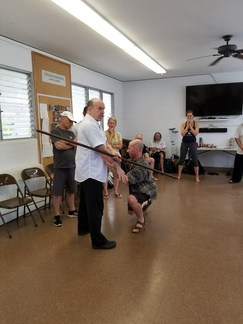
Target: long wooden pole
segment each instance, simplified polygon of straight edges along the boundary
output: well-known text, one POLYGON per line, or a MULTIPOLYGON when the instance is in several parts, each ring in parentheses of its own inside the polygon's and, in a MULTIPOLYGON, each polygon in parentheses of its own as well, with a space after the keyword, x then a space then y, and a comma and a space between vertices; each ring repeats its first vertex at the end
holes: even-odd
MULTIPOLYGON (((105 155, 112 157, 116 157, 117 156, 107 152, 106 152, 97 148, 94 148, 92 147, 70 139, 65 138, 61 136, 57 135, 47 132, 37 129, 36 128, 36 132, 52 137, 57 138, 61 140, 64 140, 73 144, 89 149, 105 155)), ((178 178, 170 174, 163 172, 162 172, 159 170, 148 167, 144 165, 142 165, 131 160, 120 157, 121 160, 128 163, 142 167, 147 169, 161 174, 172 178, 176 179, 178 178)))

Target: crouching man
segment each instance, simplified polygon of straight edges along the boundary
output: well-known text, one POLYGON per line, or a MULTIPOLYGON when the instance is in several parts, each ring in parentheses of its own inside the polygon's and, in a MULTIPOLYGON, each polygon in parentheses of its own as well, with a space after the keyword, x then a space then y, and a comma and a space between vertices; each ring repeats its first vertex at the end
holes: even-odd
MULTIPOLYGON (((138 233, 144 230, 145 226, 145 222, 144 211, 148 208, 151 203, 157 196, 156 186, 154 181, 151 175, 151 171, 141 166, 131 164, 131 168, 127 175, 129 182, 128 210, 128 214, 135 214, 137 218, 136 224, 131 233, 138 233)), ((147 161, 143 155, 143 148, 144 144, 141 140, 135 139, 130 142, 127 151, 132 161, 144 166, 149 167, 149 165, 147 161)))

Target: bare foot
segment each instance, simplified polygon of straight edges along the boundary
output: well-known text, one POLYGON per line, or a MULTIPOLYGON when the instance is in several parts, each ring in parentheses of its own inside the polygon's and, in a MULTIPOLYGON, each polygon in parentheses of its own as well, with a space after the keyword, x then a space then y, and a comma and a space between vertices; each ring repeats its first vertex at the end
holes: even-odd
POLYGON ((196 178, 196 182, 200 182, 200 179, 198 178, 196 178))

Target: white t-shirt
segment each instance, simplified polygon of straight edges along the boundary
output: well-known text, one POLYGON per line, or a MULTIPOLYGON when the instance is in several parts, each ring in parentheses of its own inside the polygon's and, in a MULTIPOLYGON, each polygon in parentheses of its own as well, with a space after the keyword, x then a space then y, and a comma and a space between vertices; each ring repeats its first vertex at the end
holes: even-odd
MULTIPOLYGON (((237 128, 235 132, 235 138, 238 138, 242 144, 243 146, 243 124, 240 124, 237 128)), ((242 151, 238 145, 237 146, 237 153, 243 155, 243 149, 242 151)))
POLYGON ((150 147, 155 147, 159 149, 167 148, 166 147, 166 145, 164 140, 161 140, 158 142, 151 141, 151 143, 150 147))
MULTIPOLYGON (((100 182, 106 182, 108 175, 108 169, 100 154, 90 149, 79 146, 77 146, 76 159, 75 181, 82 182, 90 178, 94 179, 100 182)), ((106 145, 106 137, 104 131, 100 129, 97 121, 91 116, 87 114, 80 124, 78 130, 78 141, 80 143, 94 148, 100 145, 106 145)))

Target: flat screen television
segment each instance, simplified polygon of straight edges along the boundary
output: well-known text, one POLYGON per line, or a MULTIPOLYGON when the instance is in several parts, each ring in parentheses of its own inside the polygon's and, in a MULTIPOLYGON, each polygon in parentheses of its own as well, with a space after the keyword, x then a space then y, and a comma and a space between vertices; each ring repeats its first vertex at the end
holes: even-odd
POLYGON ((243 83, 229 83, 225 84, 216 84, 206 85, 186 86, 186 110, 193 110, 194 116, 199 117, 206 117, 229 116, 242 115, 243 91, 243 83))

